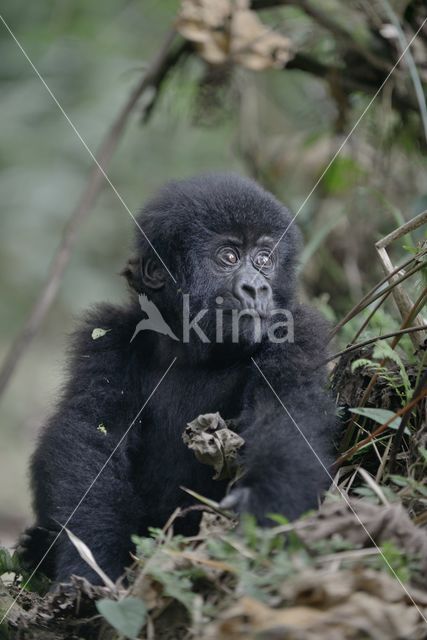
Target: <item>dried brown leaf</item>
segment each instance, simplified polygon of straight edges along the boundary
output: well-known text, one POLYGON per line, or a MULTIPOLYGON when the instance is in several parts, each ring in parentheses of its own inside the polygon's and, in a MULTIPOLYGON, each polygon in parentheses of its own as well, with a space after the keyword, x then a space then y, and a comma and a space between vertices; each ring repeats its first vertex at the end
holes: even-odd
POLYGON ((290 40, 284 36, 265 26, 254 12, 246 9, 242 9, 234 12, 231 24, 231 55, 236 62, 247 68, 258 71, 273 67, 282 68, 292 56, 290 40))
POLYGON ((215 471, 214 479, 221 479, 233 477, 236 470, 236 459, 238 451, 244 443, 243 438, 230 429, 218 412, 214 414, 205 414, 200 416, 188 424, 183 434, 183 441, 194 453, 198 461, 214 467, 215 471))
POLYGON ((91 550, 89 548, 85 543, 68 529, 69 528, 64 527, 65 532, 81 557, 99 576, 103 581, 105 585, 113 591, 115 590, 115 586, 114 582, 110 579, 96 561, 91 550))
POLYGON ((186 38, 195 43, 200 56, 211 64, 223 64, 227 62, 233 62, 252 70, 261 70, 273 67, 282 68, 292 56, 292 44, 289 38, 284 36, 263 24, 255 12, 250 9, 248 0, 217 0, 213 2, 209 0, 183 0, 181 5, 176 24, 177 30, 186 38))
POLYGON ((223 535, 224 533, 233 529, 237 526, 237 519, 235 520, 224 516, 219 513, 208 511, 204 511, 199 526, 199 536, 206 539, 212 536, 223 535))
POLYGON ((404 591, 390 575, 365 569, 360 570, 333 572, 307 571, 284 584, 283 595, 289 606, 281 609, 274 609, 251 598, 243 597, 232 607, 224 612, 220 620, 209 627, 204 638, 217 638, 221 640, 250 640, 286 638, 286 640, 357 640, 363 637, 369 640, 415 640, 422 637, 425 611, 419 610, 408 599, 404 591), (384 595, 390 588, 394 593, 396 585, 399 589, 399 597, 392 602, 384 599, 384 595))
POLYGON ((425 529, 418 528, 413 524, 404 508, 399 504, 380 506, 362 500, 351 500, 351 509, 347 502, 326 502, 319 511, 307 521, 307 526, 301 531, 300 535, 307 544, 329 538, 334 535, 338 535, 355 545, 359 547, 367 547, 381 544, 387 541, 391 541, 408 555, 416 557, 420 567, 420 575, 425 576, 420 582, 425 587, 427 583, 427 535, 425 529), (363 526, 354 518, 356 513, 363 526))

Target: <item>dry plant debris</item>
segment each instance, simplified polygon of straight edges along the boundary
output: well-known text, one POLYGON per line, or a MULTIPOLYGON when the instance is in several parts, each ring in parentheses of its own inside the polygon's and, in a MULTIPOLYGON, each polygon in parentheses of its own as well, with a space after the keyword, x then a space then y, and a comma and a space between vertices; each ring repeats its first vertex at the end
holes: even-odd
POLYGON ((213 477, 218 480, 234 477, 236 469, 236 458, 238 451, 244 443, 243 438, 229 428, 228 424, 218 413, 201 415, 188 424, 183 433, 183 441, 194 453, 198 461, 214 467, 216 473, 213 477))
POLYGON ((221 619, 209 627, 202 639, 233 640, 354 640, 363 638, 367 640, 413 640, 425 638, 422 616, 427 614, 427 595, 411 594, 413 603, 393 577, 367 569, 334 572, 307 571, 288 581, 282 590, 289 607, 276 609, 251 598, 243 597, 221 615, 221 619))
POLYGON ((347 502, 339 501, 326 502, 314 516, 306 521, 308 526, 302 530, 299 535, 307 544, 329 539, 333 536, 339 536, 358 548, 372 547, 373 543, 380 546, 383 542, 392 542, 400 550, 406 554, 418 558, 419 570, 416 582, 427 588, 427 534, 425 530, 417 527, 413 524, 404 508, 399 503, 380 507, 366 501, 358 500, 352 500, 347 502), (358 522, 355 513, 360 520, 358 522))
POLYGON ((82 578, 73 578, 71 585, 61 585, 58 590, 43 597, 26 593, 20 596, 14 618, 9 618, 10 628, 19 631, 20 640, 74 638, 110 640, 118 637, 163 640, 182 640, 193 637, 203 640, 357 640, 421 640, 427 636, 427 593, 425 575, 427 552, 425 532, 412 524, 402 507, 396 505, 383 507, 358 500, 351 503, 362 523, 362 528, 346 503, 330 501, 317 514, 268 529, 257 528, 252 518, 243 518, 239 532, 222 529, 215 516, 214 528, 205 524, 196 538, 174 537, 172 528, 152 531, 152 538, 135 538, 136 548, 135 563, 128 573, 129 584, 117 583, 114 590, 105 587, 94 587, 82 578), (388 567, 375 543, 386 553, 384 542, 402 550, 404 558, 411 570, 403 585, 399 568, 391 559, 388 567))
POLYGON ((252 70, 258 71, 270 68, 283 68, 289 60, 293 57, 291 40, 263 24, 255 13, 249 9, 249 0, 187 0, 183 0, 177 20, 176 27, 180 34, 195 44, 200 56, 210 64, 223 64, 231 62, 252 70))

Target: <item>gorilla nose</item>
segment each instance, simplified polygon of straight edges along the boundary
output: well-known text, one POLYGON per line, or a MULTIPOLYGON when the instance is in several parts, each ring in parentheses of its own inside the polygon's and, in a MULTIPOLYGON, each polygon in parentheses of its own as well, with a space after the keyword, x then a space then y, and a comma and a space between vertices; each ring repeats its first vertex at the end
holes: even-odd
POLYGON ((243 279, 236 283, 235 294, 243 308, 253 308, 265 310, 271 296, 271 287, 267 282, 258 275, 253 279, 243 279))

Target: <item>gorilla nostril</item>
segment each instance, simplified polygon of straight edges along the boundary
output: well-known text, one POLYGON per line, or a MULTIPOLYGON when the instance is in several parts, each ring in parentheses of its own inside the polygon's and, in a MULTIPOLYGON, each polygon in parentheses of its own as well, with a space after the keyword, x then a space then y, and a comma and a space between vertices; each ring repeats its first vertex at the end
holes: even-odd
POLYGON ((254 300, 256 299, 257 295, 257 291, 256 287, 253 286, 246 283, 245 283, 241 285, 241 289, 245 297, 248 297, 254 300))

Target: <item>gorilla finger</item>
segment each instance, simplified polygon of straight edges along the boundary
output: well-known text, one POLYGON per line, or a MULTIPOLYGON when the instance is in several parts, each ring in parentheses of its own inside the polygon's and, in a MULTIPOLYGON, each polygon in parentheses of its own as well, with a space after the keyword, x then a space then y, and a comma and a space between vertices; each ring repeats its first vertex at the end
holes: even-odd
POLYGON ((249 502, 250 489, 245 487, 232 490, 220 503, 220 507, 224 509, 236 509, 239 511, 244 511, 246 508, 249 502))
POLYGON ((26 549, 29 545, 32 539, 31 535, 26 534, 22 534, 19 539, 14 548, 18 551, 20 549, 26 549))

